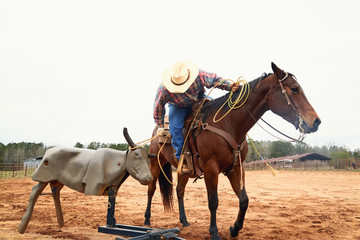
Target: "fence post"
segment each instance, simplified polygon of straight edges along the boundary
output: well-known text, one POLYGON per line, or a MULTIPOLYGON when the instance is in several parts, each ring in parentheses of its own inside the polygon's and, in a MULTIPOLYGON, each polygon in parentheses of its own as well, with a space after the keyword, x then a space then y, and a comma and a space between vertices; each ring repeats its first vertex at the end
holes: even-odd
POLYGON ((344 169, 347 170, 349 170, 347 168, 347 164, 346 160, 343 159, 342 161, 345 166, 344 169))
POLYGON ((27 168, 28 164, 26 164, 25 167, 25 176, 27 176, 27 168))

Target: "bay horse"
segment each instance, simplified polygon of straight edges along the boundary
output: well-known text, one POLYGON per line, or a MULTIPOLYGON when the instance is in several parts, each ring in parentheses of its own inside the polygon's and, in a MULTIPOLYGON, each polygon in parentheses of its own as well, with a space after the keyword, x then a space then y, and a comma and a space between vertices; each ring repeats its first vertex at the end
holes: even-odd
MULTIPOLYGON (((202 110, 202 129, 193 142, 201 159, 200 163, 204 176, 207 191, 208 205, 210 212, 210 225, 209 232, 212 239, 220 239, 218 232, 216 220, 216 213, 218 205, 218 175, 224 171, 236 195, 239 199, 239 210, 237 218, 230 230, 231 237, 236 237, 243 226, 245 214, 248 207, 249 200, 244 186, 245 180, 244 169, 242 164, 245 160, 248 149, 246 138, 247 133, 266 111, 270 110, 292 124, 303 134, 317 131, 318 127, 321 122, 317 114, 306 98, 303 90, 293 75, 282 70, 272 63, 273 74, 265 75, 249 82, 249 97, 243 106, 235 110, 230 111, 225 118, 218 122, 213 121, 214 114, 228 99, 230 93, 209 102, 205 103, 202 110), (239 147, 240 161, 235 162, 234 149, 226 138, 206 129, 208 125, 228 134, 235 140, 239 147)), ((173 158, 174 149, 168 144, 160 151, 159 160, 168 181, 161 172, 157 158, 152 158, 150 164, 151 172, 154 178, 148 187, 148 200, 144 225, 150 225, 152 197, 156 189, 157 178, 159 180, 160 189, 165 210, 172 209, 172 184, 168 182, 172 180, 170 163, 176 167, 173 158)), ((178 201, 180 220, 184 227, 189 225, 185 215, 184 202, 185 187, 190 177, 197 176, 179 175, 176 190, 178 201)), ((150 144, 149 153, 157 154, 161 146, 158 142, 158 138, 154 138, 150 144)), ((233 99, 237 98, 239 90, 232 95, 233 99)), ((157 130, 157 126, 152 133, 155 137, 157 130)), ((224 114, 230 107, 219 112, 224 114)))

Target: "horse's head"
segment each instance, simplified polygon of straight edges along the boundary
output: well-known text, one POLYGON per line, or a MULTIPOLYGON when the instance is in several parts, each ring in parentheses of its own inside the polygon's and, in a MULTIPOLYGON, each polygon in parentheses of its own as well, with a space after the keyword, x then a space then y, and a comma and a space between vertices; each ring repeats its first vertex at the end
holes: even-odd
POLYGON ((136 145, 135 144, 130 137, 128 133, 126 128, 124 128, 123 133, 126 140, 130 146, 131 148, 128 153, 127 155, 126 162, 126 168, 129 174, 138 181, 142 184, 145 185, 149 184, 153 179, 149 166, 149 163, 148 154, 145 148, 141 147, 139 147, 135 149, 136 145))
POLYGON ((303 90, 292 74, 285 72, 272 63, 272 68, 275 74, 270 77, 276 78, 274 80, 274 85, 269 92, 268 97, 268 105, 271 111, 280 116, 292 124, 303 133, 307 133, 316 132, 321 121, 317 114, 313 108, 308 101, 303 90))

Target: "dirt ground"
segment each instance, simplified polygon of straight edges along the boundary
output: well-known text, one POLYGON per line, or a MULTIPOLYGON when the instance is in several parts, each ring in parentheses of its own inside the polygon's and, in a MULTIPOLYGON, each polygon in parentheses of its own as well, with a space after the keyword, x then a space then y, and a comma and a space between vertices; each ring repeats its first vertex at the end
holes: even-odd
MULTIPOLYGON (((236 239, 360 239, 360 172, 320 172, 280 171, 277 176, 273 177, 270 171, 246 171, 246 186, 250 202, 243 228, 236 239)), ((24 234, 19 234, 17 230, 20 221, 26 209, 31 189, 36 184, 29 178, 0 180, 0 239, 75 239, 82 240, 115 239, 115 235, 109 235, 97 232, 97 227, 106 225, 107 197, 99 196, 87 196, 64 187, 60 194, 64 216, 65 226, 60 229, 57 224, 54 204, 51 196, 45 195, 40 196, 28 227, 24 234)), ((155 194, 152 207, 152 228, 180 228, 179 237, 187 239, 211 239, 208 232, 209 222, 209 215, 204 180, 199 180, 195 183, 189 182, 185 194, 185 207, 190 227, 182 228, 178 218, 178 210, 176 200, 173 212, 164 212, 158 188, 155 194)), ((147 196, 147 187, 140 184, 130 176, 120 189, 118 195, 115 215, 117 222, 122 224, 142 226, 147 196)), ((220 174, 219 187, 219 206, 217 214, 217 221, 220 235, 222 239, 230 239, 229 228, 235 220, 238 212, 238 200, 235 196, 226 177, 220 174)), ((50 192, 49 186, 43 192, 50 192)))

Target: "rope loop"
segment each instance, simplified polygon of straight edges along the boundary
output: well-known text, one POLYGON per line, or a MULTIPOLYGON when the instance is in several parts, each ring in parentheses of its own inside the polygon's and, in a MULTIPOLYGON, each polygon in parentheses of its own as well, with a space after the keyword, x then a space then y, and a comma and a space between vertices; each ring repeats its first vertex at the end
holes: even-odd
MULTIPOLYGON (((250 87, 248 83, 243 76, 240 76, 234 84, 238 84, 242 85, 238 96, 234 102, 232 99, 234 92, 231 91, 229 94, 228 100, 224 102, 224 103, 218 110, 215 114, 213 118, 213 122, 215 123, 220 121, 234 109, 237 109, 243 106, 247 100, 249 96, 250 92, 250 87), (222 116, 220 118, 216 119, 219 113, 224 107, 227 104, 230 109, 222 116)), ((228 80, 233 81, 229 79, 225 79, 219 83, 217 84, 221 84, 223 81, 228 80)))

